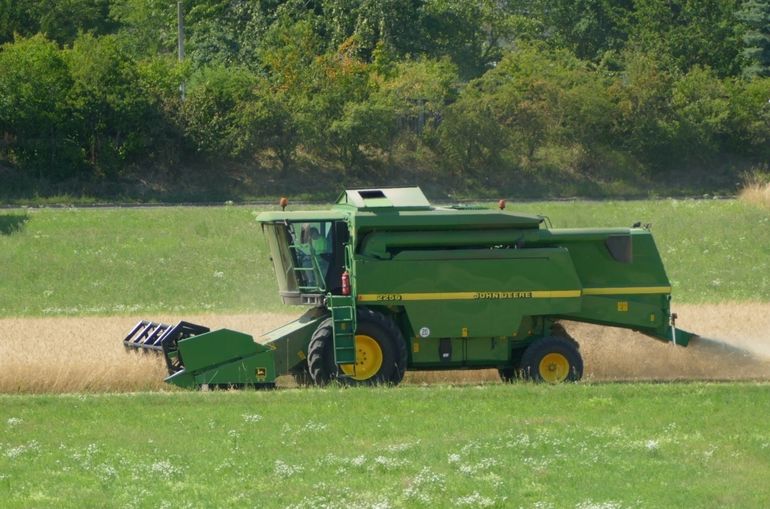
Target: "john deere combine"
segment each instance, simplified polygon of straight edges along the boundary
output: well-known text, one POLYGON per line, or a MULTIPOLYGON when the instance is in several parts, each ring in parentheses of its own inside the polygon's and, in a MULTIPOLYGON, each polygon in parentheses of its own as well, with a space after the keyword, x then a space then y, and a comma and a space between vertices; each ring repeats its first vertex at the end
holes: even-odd
POLYGON ((310 306, 304 315, 254 341, 250 335, 225 329, 213 331, 184 321, 174 326, 141 321, 124 341, 125 346, 163 351, 170 374, 166 381, 183 387, 214 386, 273 386, 277 376, 291 373, 301 382, 323 385, 335 381, 348 384, 399 384, 406 370, 497 368, 504 381, 517 377, 553 383, 580 380, 584 367, 577 343, 558 322, 568 320, 632 329, 656 339, 686 346, 694 334, 676 328, 670 308, 671 288, 651 233, 645 228, 549 229, 542 217, 497 210, 467 207, 432 207, 419 188, 353 190, 345 191, 329 211, 268 211, 257 216, 268 243, 282 301, 287 304, 310 306))

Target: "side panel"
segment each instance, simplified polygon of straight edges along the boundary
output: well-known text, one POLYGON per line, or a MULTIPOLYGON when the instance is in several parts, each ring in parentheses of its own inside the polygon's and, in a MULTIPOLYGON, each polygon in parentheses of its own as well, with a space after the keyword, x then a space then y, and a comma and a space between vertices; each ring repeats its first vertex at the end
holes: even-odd
POLYGON ((533 315, 578 313, 581 305, 581 285, 566 249, 556 247, 533 249, 481 249, 461 250, 405 251, 388 260, 377 260, 361 257, 356 258, 356 274, 357 300, 360 305, 399 306, 406 313, 411 330, 404 331, 408 337, 430 338, 471 337, 508 337, 517 335, 522 316, 533 315))
POLYGON ((411 337, 409 349, 410 369, 450 369, 464 367, 485 367, 510 365, 512 350, 524 348, 533 338, 541 337, 544 332, 544 320, 525 316, 521 320, 519 330, 510 337, 428 338, 411 337), (447 341, 449 345, 449 352, 447 352, 447 341))
POLYGON ((178 353, 183 369, 166 378, 166 382, 184 387, 194 387, 206 384, 221 385, 272 385, 275 380, 275 369, 273 352, 269 348, 255 343, 250 335, 226 329, 220 329, 178 341, 178 353))
POLYGON ((567 318, 596 323, 638 329, 642 328, 660 330, 668 329, 671 287, 652 236, 647 230, 631 230, 633 245, 632 260, 628 263, 622 263, 611 258, 603 243, 574 241, 563 244, 570 252, 583 285, 583 306, 579 312, 566 314, 567 318))
POLYGON ((286 374, 295 366, 306 359, 308 345, 312 335, 320 323, 330 315, 324 308, 311 308, 299 318, 265 334, 259 341, 263 344, 274 351, 275 363, 275 368, 278 376, 286 374))

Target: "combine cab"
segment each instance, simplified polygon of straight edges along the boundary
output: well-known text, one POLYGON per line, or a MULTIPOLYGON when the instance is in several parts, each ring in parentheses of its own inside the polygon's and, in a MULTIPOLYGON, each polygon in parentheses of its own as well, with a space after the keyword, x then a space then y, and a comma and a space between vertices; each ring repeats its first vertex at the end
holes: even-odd
POLYGON ((204 385, 273 387, 275 376, 292 373, 299 382, 322 385, 335 381, 348 384, 399 384, 406 370, 497 368, 503 380, 519 378, 552 383, 580 380, 584 367, 578 344, 558 322, 563 319, 636 330, 653 338, 686 347, 693 334, 676 328, 670 308, 671 287, 650 231, 642 228, 548 229, 542 217, 486 209, 432 206, 418 188, 346 190, 329 211, 264 212, 257 218, 267 239, 283 303, 310 307, 303 316, 255 341, 250 336, 225 329, 216 331, 184 322, 171 326, 141 321, 123 342, 128 347, 163 351, 169 370, 168 382, 190 388, 204 385))

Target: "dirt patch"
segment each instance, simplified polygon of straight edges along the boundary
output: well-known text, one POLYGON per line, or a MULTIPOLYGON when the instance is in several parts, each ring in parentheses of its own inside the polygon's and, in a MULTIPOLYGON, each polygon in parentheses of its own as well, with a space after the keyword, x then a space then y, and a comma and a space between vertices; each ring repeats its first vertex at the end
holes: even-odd
MULTIPOLYGON (((727 303, 715 305, 678 305, 679 327, 702 335, 687 348, 675 347, 626 330, 572 323, 566 324, 569 331, 580 342, 585 364, 585 379, 589 381, 642 380, 737 380, 770 379, 770 303, 727 303)), ((162 381, 166 374, 161 356, 125 351, 120 341, 137 321, 136 317, 66 318, 0 319, 0 393, 82 392, 158 390, 168 387, 162 381)), ((250 315, 212 315, 184 316, 186 320, 216 328, 225 327, 258 336, 292 319, 294 315, 261 313, 250 315)), ((495 370, 426 372, 407 373, 406 383, 474 383, 499 381, 495 370)), ((152 318, 174 324, 181 317, 160 316, 152 318)))

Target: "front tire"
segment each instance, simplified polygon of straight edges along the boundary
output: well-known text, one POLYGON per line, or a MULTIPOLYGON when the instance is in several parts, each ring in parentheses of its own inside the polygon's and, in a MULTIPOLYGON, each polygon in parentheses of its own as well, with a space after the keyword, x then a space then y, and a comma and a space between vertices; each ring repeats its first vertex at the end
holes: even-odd
POLYGON ((522 378, 536 382, 555 384, 566 382, 577 382, 582 378, 583 370, 583 360, 575 343, 564 337, 550 336, 537 340, 528 346, 522 357, 521 364, 521 370, 522 378))
POLYGON ((317 385, 325 385, 336 379, 350 385, 398 384, 403 378, 407 362, 406 344, 400 331, 392 320, 381 314, 365 308, 358 308, 357 313, 357 326, 355 338, 356 354, 356 363, 338 366, 334 363, 333 324, 332 320, 328 319, 321 323, 312 336, 308 349, 308 363, 310 376, 317 385))

